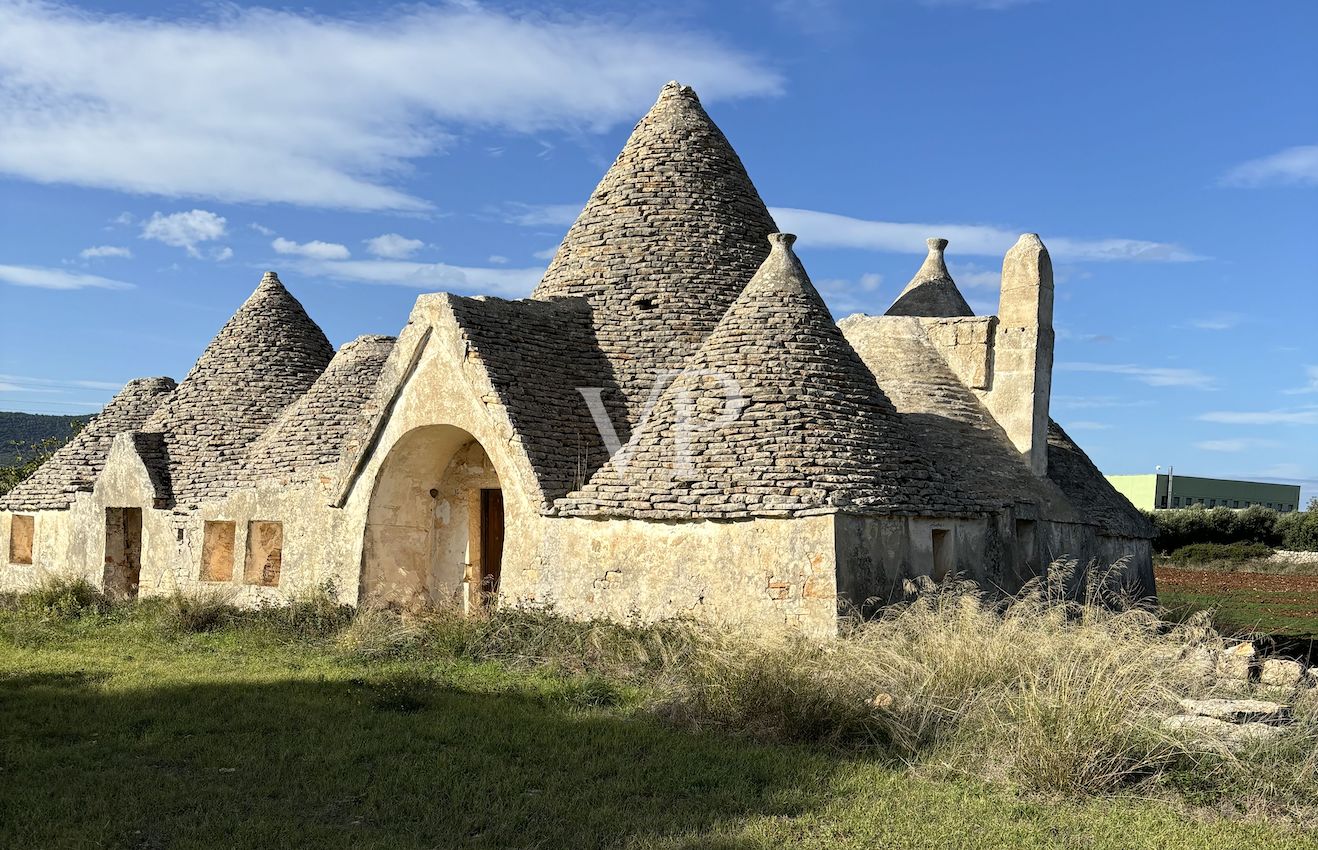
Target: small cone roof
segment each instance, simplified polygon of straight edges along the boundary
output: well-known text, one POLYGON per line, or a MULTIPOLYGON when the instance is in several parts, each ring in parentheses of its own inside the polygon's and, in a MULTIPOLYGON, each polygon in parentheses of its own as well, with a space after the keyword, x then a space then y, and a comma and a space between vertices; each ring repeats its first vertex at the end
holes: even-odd
POLYGON ((577 495, 578 504, 628 515, 691 515, 711 517, 800 514, 846 508, 884 512, 917 512, 943 503, 946 487, 900 423, 894 408, 842 334, 792 250, 793 235, 774 234, 771 254, 680 376, 663 392, 651 415, 631 441, 577 495), (743 400, 728 402, 729 391, 743 400))
POLYGON ((777 228, 734 149, 702 107, 693 89, 674 82, 665 85, 653 107, 639 123, 571 228, 532 297, 583 296, 591 303, 600 344, 628 401, 629 417, 635 424, 650 393, 656 371, 679 369, 732 303, 768 253, 765 238, 777 228))
POLYGON ((222 328, 169 399, 149 418, 142 431, 163 433, 175 499, 183 503, 223 495, 232 485, 232 476, 241 466, 248 447, 287 406, 304 394, 333 358, 334 350, 324 334, 273 272, 267 272, 254 292, 222 328))
POLYGON ((928 254, 921 267, 886 313, 890 316, 956 317, 975 315, 960 292, 945 265, 944 250, 948 244, 947 239, 931 238, 927 240, 928 254))

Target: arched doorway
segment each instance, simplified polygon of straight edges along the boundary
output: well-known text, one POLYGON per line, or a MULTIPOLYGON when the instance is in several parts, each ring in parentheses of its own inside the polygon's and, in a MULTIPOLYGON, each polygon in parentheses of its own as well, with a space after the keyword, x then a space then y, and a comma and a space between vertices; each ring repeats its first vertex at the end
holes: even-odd
POLYGON ((403 608, 451 604, 478 605, 483 594, 497 594, 502 555, 504 517, 500 479, 484 448, 467 432, 454 426, 436 425, 411 430, 393 446, 378 473, 367 514, 360 599, 403 608))

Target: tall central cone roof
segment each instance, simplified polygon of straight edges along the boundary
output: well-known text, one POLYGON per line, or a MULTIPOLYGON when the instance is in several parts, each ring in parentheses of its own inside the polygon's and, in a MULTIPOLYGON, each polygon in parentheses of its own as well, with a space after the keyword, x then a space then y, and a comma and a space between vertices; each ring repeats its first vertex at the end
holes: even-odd
POLYGON ((766 237, 777 228, 735 151, 702 107, 693 89, 669 82, 648 114, 641 120, 562 243, 533 297, 584 296, 591 304, 600 345, 626 398, 631 422, 635 425, 651 390, 656 372, 679 369, 730 306, 767 254, 766 237))
POLYGON ((290 404, 307 391, 335 355, 328 339, 273 272, 267 272, 254 292, 216 335, 182 383, 142 426, 144 432, 162 433, 176 502, 191 503, 226 493, 252 442, 290 404))
POLYGON ((662 394, 651 415, 628 444, 565 505, 567 513, 605 513, 635 516, 694 516, 714 518, 789 515, 845 509, 885 513, 913 513, 950 507, 946 486, 909 435, 894 408, 843 335, 791 249, 792 235, 774 234, 771 254, 680 376, 662 394))
POLYGON ((886 313, 890 316, 954 317, 973 316, 973 311, 960 293, 947 268, 944 259, 944 250, 948 244, 947 239, 931 238, 927 240, 929 252, 922 266, 886 313))

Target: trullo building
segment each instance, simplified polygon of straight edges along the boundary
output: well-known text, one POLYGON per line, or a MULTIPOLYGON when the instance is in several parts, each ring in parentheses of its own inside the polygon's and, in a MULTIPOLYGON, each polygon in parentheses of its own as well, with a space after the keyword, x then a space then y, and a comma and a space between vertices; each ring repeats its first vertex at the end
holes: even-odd
POLYGON ((999 315, 975 317, 943 264, 944 240, 930 239, 928 258, 886 314, 834 320, 728 142, 689 88, 669 83, 595 190, 529 300, 422 294, 398 337, 361 337, 336 351, 275 274, 268 273, 179 383, 162 377, 134 380, 68 445, 0 502, 0 587, 24 588, 45 573, 81 574, 121 596, 229 585, 240 600, 254 601, 331 580, 346 601, 398 604, 474 604, 483 585, 503 604, 551 605, 566 614, 656 617, 680 615, 798 625, 826 634, 843 611, 900 597, 910 578, 962 576, 1010 593, 1061 556, 1103 565, 1126 559, 1130 583, 1151 594, 1150 527, 1048 414, 1053 350, 1053 280, 1048 252, 1036 236, 1024 235, 1004 259, 999 315))

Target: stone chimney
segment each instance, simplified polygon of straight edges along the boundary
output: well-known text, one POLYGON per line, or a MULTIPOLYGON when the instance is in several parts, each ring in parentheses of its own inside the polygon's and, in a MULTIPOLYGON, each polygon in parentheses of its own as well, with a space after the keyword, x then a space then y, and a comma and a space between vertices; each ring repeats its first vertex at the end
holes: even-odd
POLYGON ((1047 449, 1051 380, 1054 356, 1053 308, 1054 290, 1051 261, 1046 248, 1036 234, 1024 234, 1004 257, 998 323, 995 333, 991 389, 982 396, 988 407, 1033 472, 1040 477, 1047 475, 1047 449))

